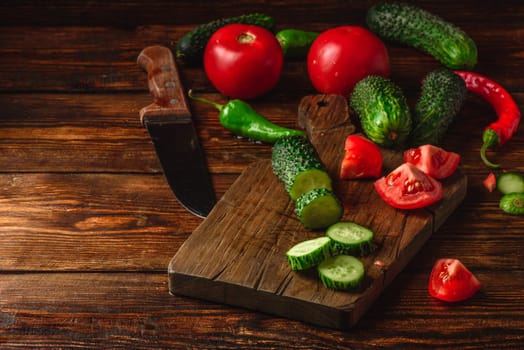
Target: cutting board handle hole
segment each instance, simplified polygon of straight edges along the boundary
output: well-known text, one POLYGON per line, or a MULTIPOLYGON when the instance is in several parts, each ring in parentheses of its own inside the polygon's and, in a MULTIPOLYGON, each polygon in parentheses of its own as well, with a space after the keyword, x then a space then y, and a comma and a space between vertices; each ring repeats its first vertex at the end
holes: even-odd
POLYGON ((320 100, 322 101, 317 102, 317 106, 320 107, 327 107, 329 105, 329 101, 325 100, 320 100))

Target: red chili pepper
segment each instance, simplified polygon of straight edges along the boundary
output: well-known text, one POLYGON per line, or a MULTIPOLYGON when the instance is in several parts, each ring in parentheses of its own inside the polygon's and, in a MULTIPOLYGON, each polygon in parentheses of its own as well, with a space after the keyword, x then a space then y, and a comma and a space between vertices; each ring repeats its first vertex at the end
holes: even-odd
POLYGON ((486 77, 474 72, 460 71, 455 71, 464 81, 468 90, 478 95, 490 103, 498 116, 497 120, 486 127, 483 134, 483 144, 480 151, 481 158, 488 167, 498 168, 500 165, 492 163, 487 159, 486 154, 487 149, 502 146, 517 130, 521 117, 520 111, 516 103, 510 94, 502 86, 486 77))

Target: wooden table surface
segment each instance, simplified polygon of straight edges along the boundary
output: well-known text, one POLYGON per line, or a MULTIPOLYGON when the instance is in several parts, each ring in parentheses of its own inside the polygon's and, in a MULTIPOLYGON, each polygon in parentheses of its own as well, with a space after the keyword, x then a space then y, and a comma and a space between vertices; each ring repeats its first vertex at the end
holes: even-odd
MULTIPOLYGON (((278 29, 292 28, 320 31, 342 24, 364 25, 365 12, 375 1, 152 1, 64 1, 48 2, 7 0, 0 2, 0 244, 0 348, 166 348, 327 349, 408 348, 513 349, 524 348, 524 217, 504 215, 498 207, 499 194, 486 192, 481 183, 489 172, 479 158, 482 128, 496 118, 489 104, 471 94, 441 145, 462 155, 461 170, 469 177, 466 199, 378 299, 356 326, 347 331, 332 330, 258 312, 168 294, 167 263, 202 220, 180 207, 165 181, 148 135, 139 120, 138 111, 151 102, 145 75, 134 62, 141 49, 154 43, 173 47, 177 40, 195 25, 215 19, 259 10, 275 17, 278 29), (458 257, 483 282, 482 290, 471 299, 460 304, 444 304, 428 296, 427 283, 432 264, 441 257, 458 257)), ((524 110, 524 3, 520 1, 418 1, 421 6, 460 26, 478 43, 479 63, 474 69, 504 85, 524 110)), ((247 165, 270 156, 271 147, 237 139, 220 126, 213 109, 196 103, 192 107, 200 139, 208 160, 216 193, 220 198, 247 165)), ((296 123, 298 103, 303 96, 315 93, 308 79, 304 62, 287 62, 277 88, 251 104, 275 123, 292 127, 296 123)), ((429 71, 440 66, 434 59, 411 48, 387 44, 392 64, 392 76, 412 102, 418 97, 420 79, 429 71)), ((524 126, 510 142, 489 155, 511 170, 524 173, 524 126)), ((184 85, 221 102, 227 101, 211 87, 202 69, 181 67, 184 85)))

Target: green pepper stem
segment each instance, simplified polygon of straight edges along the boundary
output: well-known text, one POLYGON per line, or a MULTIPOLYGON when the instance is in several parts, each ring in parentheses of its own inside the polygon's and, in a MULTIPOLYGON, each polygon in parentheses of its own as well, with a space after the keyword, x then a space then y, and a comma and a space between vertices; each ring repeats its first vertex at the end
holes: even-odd
POLYGON ((483 145, 481 146, 480 153, 481 158, 486 165, 491 168, 500 168, 500 165, 498 164, 493 163, 487 159, 486 152, 488 148, 492 148, 498 146, 499 142, 498 136, 494 130, 490 129, 486 129, 483 134, 483 145))
POLYGON ((208 104, 214 107, 219 111, 221 111, 225 105, 217 103, 208 99, 201 97, 197 97, 193 95, 193 92, 191 88, 188 92, 188 95, 191 99, 208 104))

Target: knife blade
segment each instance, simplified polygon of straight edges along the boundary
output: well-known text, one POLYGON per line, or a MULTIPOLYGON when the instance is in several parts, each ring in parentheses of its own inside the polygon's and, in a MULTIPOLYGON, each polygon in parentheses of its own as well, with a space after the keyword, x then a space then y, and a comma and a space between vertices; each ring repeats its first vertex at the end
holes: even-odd
POLYGON ((190 110, 171 50, 163 46, 156 45, 147 47, 140 52, 137 59, 137 64, 147 72, 149 89, 154 99, 153 103, 141 109, 139 114, 141 122, 148 130, 166 179, 177 200, 188 210, 199 217, 206 217, 216 202, 215 195, 203 151, 199 142, 197 133, 193 123, 190 110))

